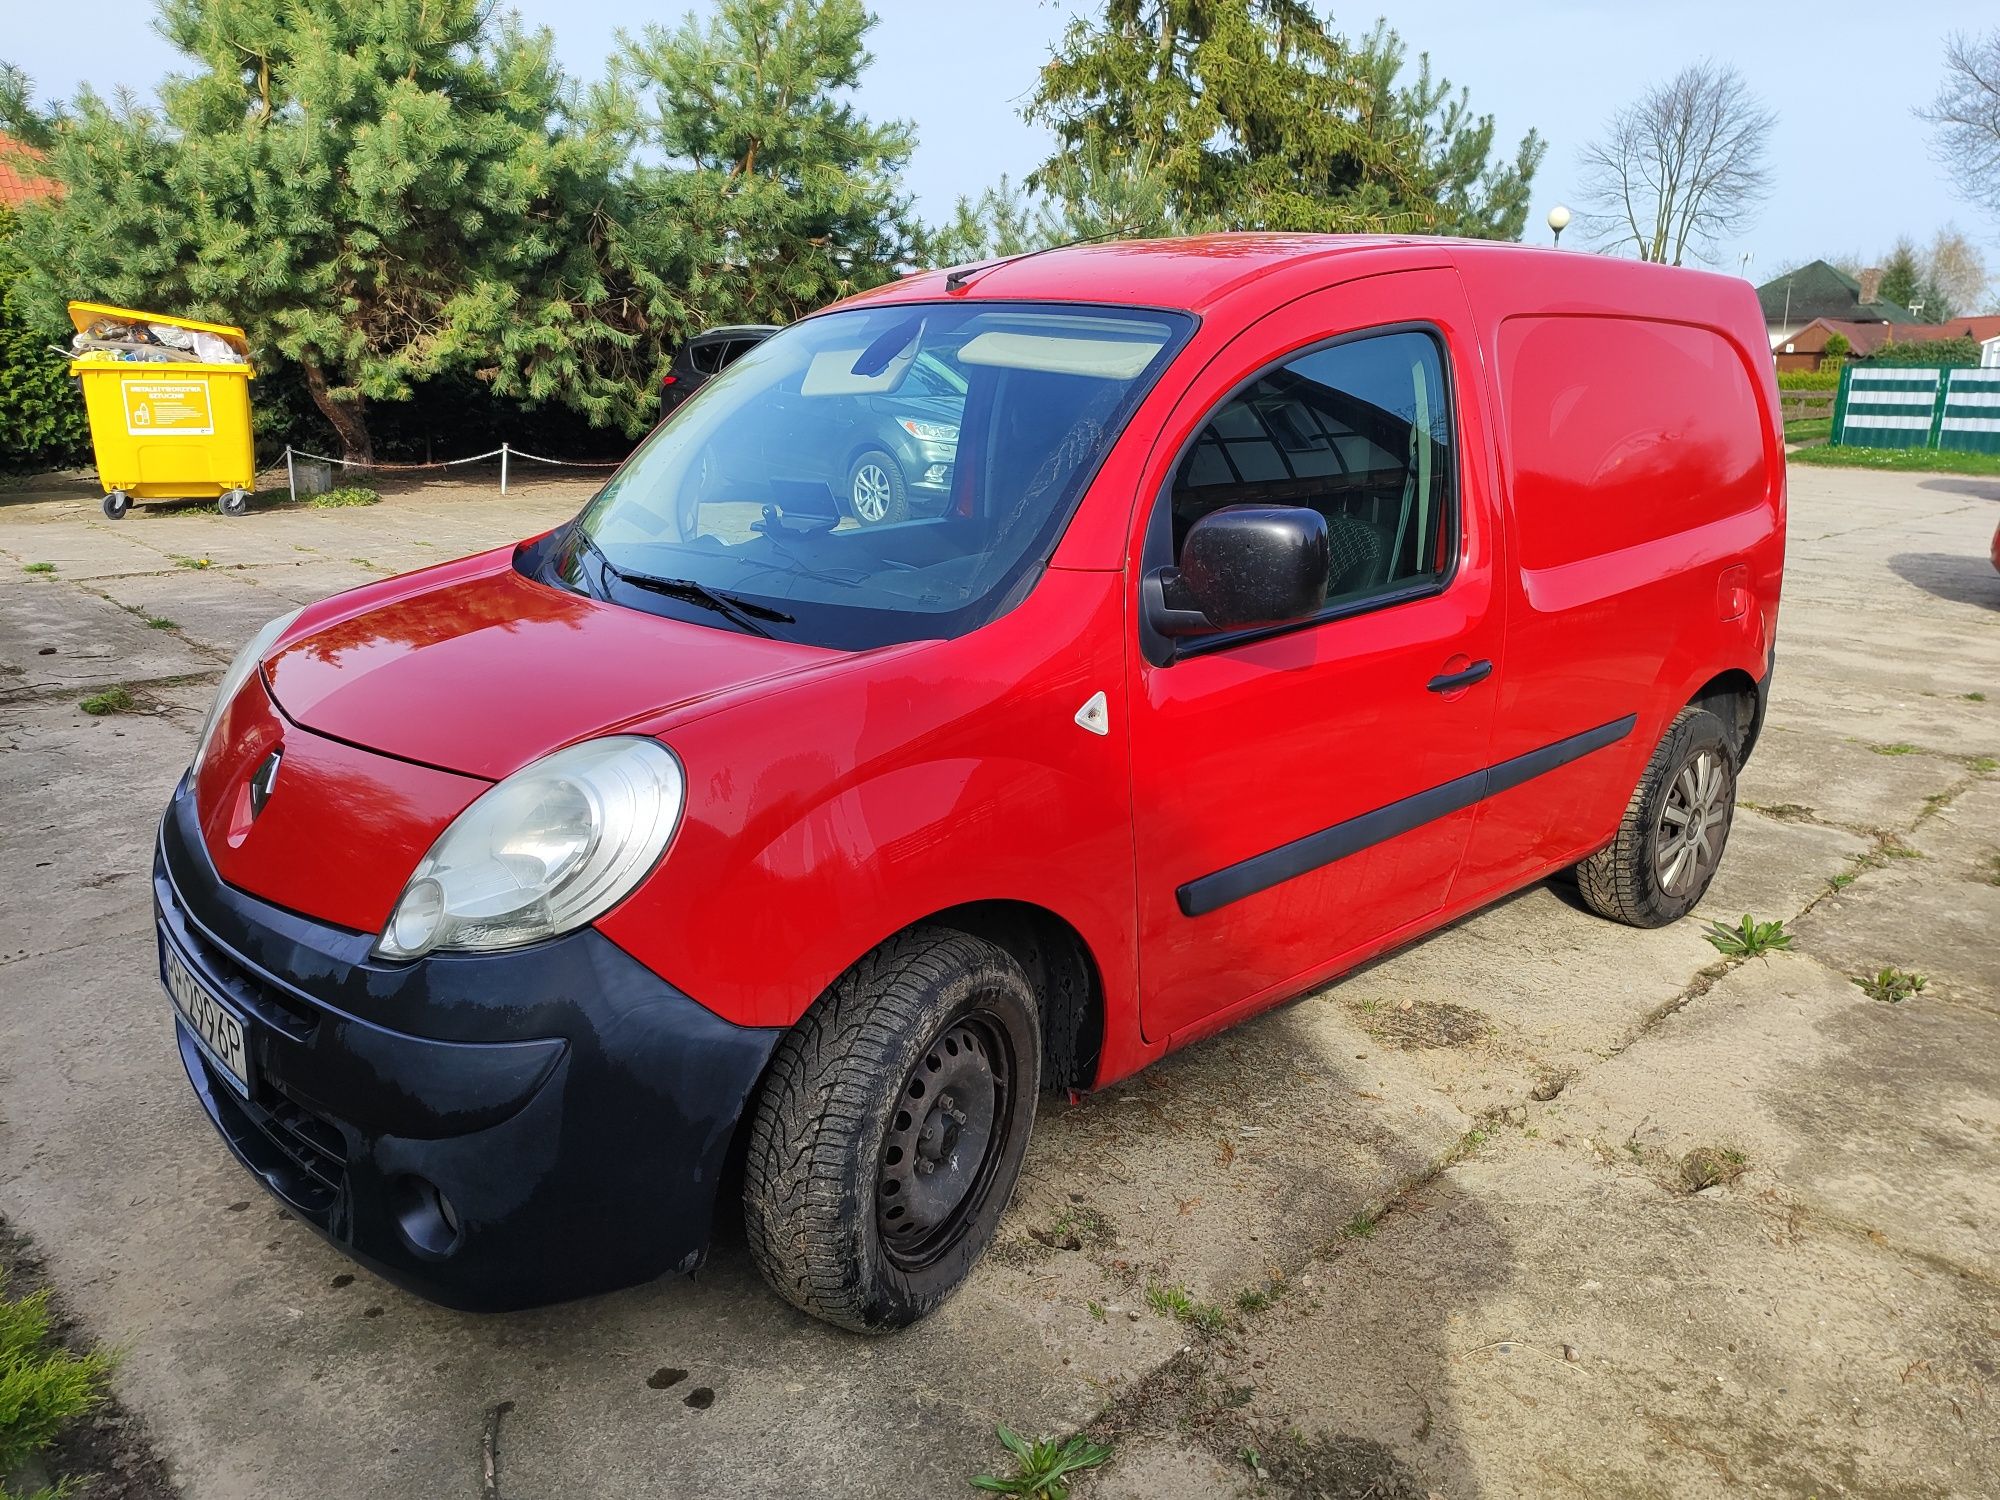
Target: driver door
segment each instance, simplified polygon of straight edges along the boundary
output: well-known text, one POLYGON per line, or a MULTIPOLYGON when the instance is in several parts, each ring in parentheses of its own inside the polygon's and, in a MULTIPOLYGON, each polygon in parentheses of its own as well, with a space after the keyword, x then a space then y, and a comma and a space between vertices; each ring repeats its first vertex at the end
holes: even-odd
POLYGON ((1377 277, 1316 293, 1253 325, 1220 355, 1166 426, 1141 574, 1174 563, 1189 525, 1228 504, 1307 505, 1325 516, 1333 561, 1324 608, 1301 622, 1167 642, 1149 637, 1135 655, 1131 699, 1143 1032, 1153 1042, 1219 1025, 1232 1013, 1296 992, 1440 909, 1464 850, 1493 727, 1503 623, 1492 580, 1495 542, 1482 429, 1466 393, 1479 389, 1468 308, 1454 272, 1438 268, 1377 277))

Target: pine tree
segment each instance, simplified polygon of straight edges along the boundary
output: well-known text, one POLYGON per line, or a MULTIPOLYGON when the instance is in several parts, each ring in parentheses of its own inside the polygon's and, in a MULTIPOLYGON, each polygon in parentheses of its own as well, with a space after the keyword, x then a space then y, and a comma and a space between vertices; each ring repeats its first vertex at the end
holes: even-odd
POLYGON ((1433 76, 1426 56, 1414 84, 1397 86, 1406 51, 1397 34, 1380 26, 1357 46, 1332 30, 1304 0, 1107 0, 1101 18, 1070 23, 1025 112, 1055 130, 1062 147, 1037 173, 1035 183, 1049 189, 1070 157, 1095 139, 1154 162, 1178 213, 1238 228, 1452 232, 1517 238, 1525 221, 1528 186, 1545 148, 1531 131, 1509 165, 1492 163, 1493 119, 1471 114, 1465 94, 1433 76))
POLYGON ((433 374, 472 370, 501 397, 566 403, 600 423, 642 424, 638 313, 610 277, 615 143, 580 124, 572 92, 553 60, 552 37, 495 14, 489 0, 160 0, 159 29, 190 63, 162 87, 157 108, 84 91, 57 122, 48 161, 65 194, 24 212, 22 243, 33 247, 35 292, 47 305, 75 295, 246 325, 257 357, 292 360, 351 460, 371 459, 368 402, 403 399, 433 374))
POLYGON ((1004 176, 977 199, 958 198, 952 219, 926 236, 928 263, 943 265, 1008 256, 1050 246, 1104 238, 1152 238, 1210 232, 1220 225, 1179 211, 1159 171, 1144 152, 1128 157, 1094 137, 1050 172, 1047 189, 1017 186, 1004 176))
POLYGON ((642 268, 653 319, 693 327, 740 321, 787 322, 835 299, 887 281, 911 257, 916 232, 899 179, 915 141, 910 124, 868 121, 846 98, 871 60, 864 39, 876 21, 859 0, 723 0, 705 28, 691 15, 673 30, 650 24, 637 37, 620 32, 611 88, 599 103, 604 116, 648 162, 631 171, 624 260, 642 268))

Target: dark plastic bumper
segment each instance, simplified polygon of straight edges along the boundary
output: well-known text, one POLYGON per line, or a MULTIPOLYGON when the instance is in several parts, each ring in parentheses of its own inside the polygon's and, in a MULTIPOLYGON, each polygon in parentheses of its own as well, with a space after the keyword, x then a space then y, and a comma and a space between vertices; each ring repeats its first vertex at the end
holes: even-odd
POLYGON ((182 1058, 201 1104, 240 1161, 301 1219, 385 1277, 441 1304, 478 1311, 530 1306, 617 1288, 701 1264, 733 1132, 780 1033, 731 1025, 688 998, 591 929, 505 954, 440 956, 400 966, 369 959, 373 937, 302 918, 225 886, 207 858, 184 781, 162 822, 153 879, 163 973, 168 949, 246 1025, 251 1087, 241 1092, 184 1023, 177 1026, 182 1058))

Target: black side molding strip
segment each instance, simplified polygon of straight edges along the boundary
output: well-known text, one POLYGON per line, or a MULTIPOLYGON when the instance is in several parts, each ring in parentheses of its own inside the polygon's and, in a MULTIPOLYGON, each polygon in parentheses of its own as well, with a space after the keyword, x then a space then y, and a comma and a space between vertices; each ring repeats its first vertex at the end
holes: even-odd
POLYGON ((1184 915, 1195 918, 1361 851, 1520 785, 1626 738, 1636 725, 1635 713, 1572 736, 1354 817, 1186 883, 1176 890, 1177 902, 1184 915))

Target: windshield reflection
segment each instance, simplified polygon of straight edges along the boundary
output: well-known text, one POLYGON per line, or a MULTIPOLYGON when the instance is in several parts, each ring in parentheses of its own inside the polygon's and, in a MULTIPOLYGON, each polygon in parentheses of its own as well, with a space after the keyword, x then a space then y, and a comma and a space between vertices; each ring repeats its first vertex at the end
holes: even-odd
POLYGON ((1013 585, 1046 557, 1105 450, 1192 322, 1182 314, 1045 304, 897 304, 821 315, 771 338, 716 377, 654 433, 581 516, 558 571, 563 581, 630 606, 803 642, 850 647, 955 635, 983 624, 1019 594, 1013 585))

